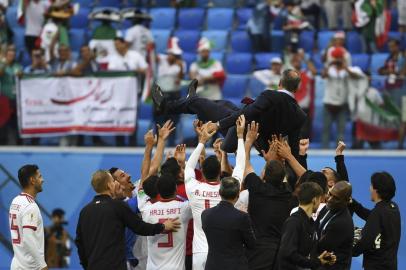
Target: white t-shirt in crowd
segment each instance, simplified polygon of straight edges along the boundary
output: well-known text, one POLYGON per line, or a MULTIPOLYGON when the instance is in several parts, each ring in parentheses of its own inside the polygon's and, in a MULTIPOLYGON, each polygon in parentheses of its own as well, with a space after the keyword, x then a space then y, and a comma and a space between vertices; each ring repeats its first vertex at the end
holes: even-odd
POLYGON ((258 70, 253 73, 253 76, 258 80, 263 83, 266 87, 269 87, 273 90, 277 89, 281 78, 281 74, 275 74, 272 70, 268 69, 263 69, 265 70, 258 70))
POLYGON ((348 84, 347 79, 349 75, 347 71, 343 69, 338 70, 335 66, 330 66, 327 71, 328 76, 325 80, 325 88, 324 92, 323 103, 326 104, 338 106, 345 105, 348 100, 348 84))
POLYGON ((167 201, 162 200, 155 203, 146 205, 142 211, 142 217, 145 222, 152 223, 162 223, 169 219, 179 218, 182 227, 176 232, 170 232, 147 237, 148 245, 148 253, 147 270, 151 270, 160 269, 164 270, 181 269, 179 270, 185 269, 186 241, 186 234, 189 221, 192 217, 192 215, 188 201, 183 202, 176 199, 167 201))
POLYGON ((10 269, 13 270, 36 270, 41 269, 47 266, 44 256, 44 230, 42 217, 39 209, 34 199, 30 194, 22 193, 14 198, 11 204, 9 214, 9 220, 12 243, 14 254, 10 269))
POLYGON ((123 56, 119 54, 116 54, 109 56, 108 61, 108 70, 121 71, 134 71, 138 69, 147 69, 148 65, 143 56, 139 53, 135 51, 128 50, 126 54, 123 56))
POLYGON ((133 27, 129 28, 126 32, 125 37, 125 41, 126 41, 131 44, 130 46, 130 50, 134 50, 136 51, 145 57, 147 53, 147 45, 154 42, 153 36, 150 30, 144 26, 142 25, 134 25, 133 27))
MULTIPOLYGON (((196 79, 200 80, 202 78, 208 77, 212 77, 214 73, 220 72, 224 72, 223 66, 222 65, 220 61, 214 60, 213 64, 209 66, 204 68, 199 66, 197 62, 193 62, 190 67, 190 71, 191 73, 195 73, 197 74, 196 79)), ((210 83, 208 84, 203 84, 205 85, 198 86, 197 91, 196 91, 199 96, 210 99, 211 100, 220 100, 222 97, 221 88, 219 83, 210 83)))
POLYGON ((39 0, 37 1, 31 1, 33 0, 29 1, 25 11, 25 35, 28 36, 36 36, 36 37, 40 36, 41 32, 44 22, 44 15, 48 7, 48 1, 39 0))
POLYGON ((169 64, 168 60, 167 59, 167 55, 160 54, 159 57, 158 72, 157 77, 158 85, 160 85, 165 86, 161 89, 165 92, 170 92, 179 91, 180 89, 180 85, 178 82, 179 74, 181 71, 181 67, 177 64, 169 64))

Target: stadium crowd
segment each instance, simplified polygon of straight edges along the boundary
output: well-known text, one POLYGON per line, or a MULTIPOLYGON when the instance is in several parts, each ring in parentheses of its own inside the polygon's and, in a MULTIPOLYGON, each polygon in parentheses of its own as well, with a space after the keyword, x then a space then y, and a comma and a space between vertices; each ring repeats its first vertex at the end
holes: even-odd
MULTIPOLYGON (((404 97, 406 90, 404 77, 406 73, 405 48, 406 9, 404 1, 364 0, 251 1, 139 1, 135 3, 115 1, 77 2, 62 1, 22 0, 18 1, 3 1, 0 5, 2 14, 0 28, 1 57, 0 74, 2 112, 0 139, 0 145, 45 145, 50 142, 39 138, 21 139, 18 133, 16 95, 18 78, 22 76, 48 74, 55 76, 85 76, 104 71, 132 71, 147 85, 153 80, 164 86, 166 96, 174 100, 183 95, 186 81, 195 78, 199 80, 198 95, 215 100, 225 98, 238 105, 245 95, 256 97, 264 88, 276 89, 283 70, 293 68, 301 72, 302 84, 295 97, 308 116, 302 136, 321 143, 321 148, 329 148, 334 132, 336 141, 343 140, 352 141, 352 148, 362 148, 365 141, 369 142, 371 148, 381 148, 381 140, 388 140, 387 132, 392 134, 389 140, 398 140, 398 148, 403 148, 406 118, 404 97), (382 21, 386 22, 383 28, 379 26, 382 21)), ((91 142, 82 136, 71 135, 60 138, 56 143, 63 146, 86 145, 106 145, 106 140, 101 136, 91 136, 91 142)), ((150 122, 163 124, 170 117, 181 130, 180 116, 163 116, 155 111, 146 117, 150 122)), ((174 145, 183 140, 181 132, 171 137, 170 144, 174 145)), ((135 135, 130 135, 129 146, 142 145, 142 138, 136 142, 135 135)), ((127 144, 122 136, 118 136, 114 145, 121 146, 127 144)), ((140 114, 150 106, 142 103, 139 107, 140 114)), ((137 127, 139 139, 144 129, 137 127)), ((140 102, 143 87, 140 82, 140 102)))

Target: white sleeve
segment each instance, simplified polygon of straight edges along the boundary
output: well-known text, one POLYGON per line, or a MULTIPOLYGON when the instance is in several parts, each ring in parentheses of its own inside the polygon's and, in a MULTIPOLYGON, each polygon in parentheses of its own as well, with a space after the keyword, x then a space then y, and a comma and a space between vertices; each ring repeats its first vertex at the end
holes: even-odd
POLYGON ((185 201, 183 205, 183 211, 182 220, 186 221, 184 222, 189 222, 190 219, 192 219, 192 213, 190 205, 188 201, 185 201))
POLYGON ((133 32, 130 28, 127 32, 126 30, 125 41, 131 44, 133 43, 135 38, 134 37, 134 30, 133 32))
POLYGON ((137 196, 138 208, 141 213, 143 213, 147 204, 147 202, 149 198, 150 197, 146 195, 143 189, 139 189, 137 193, 137 196))
POLYGON ((197 65, 194 61, 190 66, 189 71, 192 72, 197 72, 198 68, 197 70, 197 65))
POLYGON ((247 213, 248 211, 249 195, 249 191, 247 190, 242 190, 244 191, 240 192, 239 198, 235 204, 234 207, 239 210, 247 213))
POLYGON ((245 154, 244 140, 241 138, 239 138, 238 141, 238 145, 236 159, 236 165, 231 176, 237 179, 241 183, 242 182, 245 169, 246 153, 245 154))
POLYGON ((195 150, 192 153, 187 162, 185 167, 184 178, 185 185, 187 185, 189 181, 196 178, 195 172, 195 168, 199 159, 199 157, 204 147, 204 144, 200 143, 199 143, 195 150))
POLYGON ((142 55, 139 55, 137 61, 137 68, 142 69, 147 69, 148 67, 148 65, 145 59, 142 55))

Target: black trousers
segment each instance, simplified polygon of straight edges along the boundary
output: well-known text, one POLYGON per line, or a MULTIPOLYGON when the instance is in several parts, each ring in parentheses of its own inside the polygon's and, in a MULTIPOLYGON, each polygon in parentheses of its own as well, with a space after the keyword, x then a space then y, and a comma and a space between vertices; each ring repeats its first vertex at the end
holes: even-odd
POLYGON ((250 270, 267 270, 278 269, 277 264, 277 256, 279 245, 277 241, 274 242, 270 241, 266 243, 260 243, 265 241, 260 241, 256 245, 256 247, 252 250, 247 250, 247 256, 250 270))

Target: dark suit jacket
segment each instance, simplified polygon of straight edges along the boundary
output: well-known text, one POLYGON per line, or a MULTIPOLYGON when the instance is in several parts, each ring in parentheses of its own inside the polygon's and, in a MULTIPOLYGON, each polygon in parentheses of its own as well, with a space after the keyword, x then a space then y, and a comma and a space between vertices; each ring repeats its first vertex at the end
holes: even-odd
MULTIPOLYGON (((289 144, 294 155, 298 157, 300 130, 306 119, 306 115, 294 98, 283 92, 270 90, 266 90, 259 95, 254 102, 246 106, 242 109, 219 121, 220 129, 226 129, 232 127, 235 123, 239 115, 244 114, 248 123, 254 120, 259 123, 259 137, 257 141, 259 148, 266 150, 270 147, 267 142, 273 134, 288 136, 289 140, 289 144)), ((234 150, 223 148, 225 151, 234 150)), ((233 136, 235 141, 237 141, 237 137, 233 136)))
POLYGON ((253 248, 255 245, 255 238, 248 214, 238 210, 230 203, 222 200, 217 206, 207 209, 202 212, 202 227, 205 233, 208 243, 209 250, 205 268, 207 270, 221 269, 222 270, 248 270, 248 261, 245 254, 245 248, 253 248))

